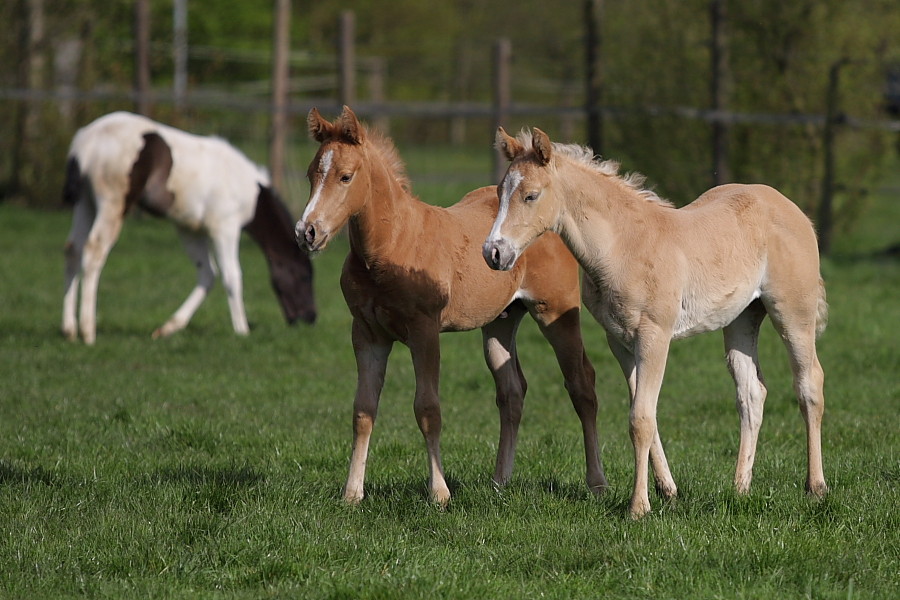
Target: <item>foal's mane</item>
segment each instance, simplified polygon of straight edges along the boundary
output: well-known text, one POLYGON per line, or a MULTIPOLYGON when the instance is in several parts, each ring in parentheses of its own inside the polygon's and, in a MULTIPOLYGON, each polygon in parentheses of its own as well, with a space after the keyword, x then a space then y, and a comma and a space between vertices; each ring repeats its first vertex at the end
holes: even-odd
MULTIPOLYGON (((644 187, 646 176, 637 172, 631 172, 623 175, 619 173, 620 165, 618 161, 610 159, 602 160, 596 157, 591 147, 574 144, 567 144, 552 142, 554 155, 560 155, 601 175, 614 178, 646 200, 665 206, 674 206, 673 203, 661 197, 652 190, 644 187)), ((516 139, 527 150, 532 149, 532 133, 524 130, 518 134, 516 139)))
POLYGON ((392 175, 406 193, 412 195, 412 188, 410 180, 407 174, 405 164, 401 158, 397 149, 392 140, 381 132, 371 130, 365 127, 365 132, 366 138, 373 148, 380 156, 392 175))

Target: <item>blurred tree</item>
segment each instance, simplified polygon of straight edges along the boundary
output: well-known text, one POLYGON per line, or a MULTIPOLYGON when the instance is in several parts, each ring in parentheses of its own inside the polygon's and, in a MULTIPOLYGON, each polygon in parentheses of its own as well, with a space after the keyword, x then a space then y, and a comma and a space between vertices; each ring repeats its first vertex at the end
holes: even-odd
MULTIPOLYGON (((455 0, 437 3, 427 0, 351 0, 323 1, 295 6, 291 27, 294 52, 334 58, 340 11, 350 9, 356 12, 357 56, 384 58, 388 75, 385 94, 389 100, 489 101, 491 47, 502 36, 513 42, 513 102, 582 106, 585 27, 582 2, 455 0)), ((643 0, 639 2, 606 2, 604 14, 604 104, 614 114, 604 122, 605 153, 646 174, 660 193, 682 204, 709 187, 710 123, 680 115, 680 108, 709 109, 710 39, 709 0, 643 0)), ((854 118, 880 118, 886 66, 900 63, 900 15, 895 0, 754 0, 747 2, 721 0, 727 7, 731 110, 745 113, 823 115, 830 65, 847 60, 840 72, 840 108, 854 118)), ((254 0, 187 0, 190 49, 188 95, 224 90, 262 97, 269 89, 273 3, 254 0)), ((79 46, 62 44, 64 39, 81 41, 75 86, 82 91, 129 90, 133 79, 131 28, 134 0, 46 0, 45 38, 54 41, 39 48, 45 65, 55 64, 55 54, 79 46)), ((813 215, 821 196, 823 138, 820 123, 786 125, 754 122, 730 126, 730 170, 734 180, 769 183, 783 190, 813 215)), ((73 130, 54 105, 39 103, 40 141, 13 142, 21 102, 3 99, 0 114, 0 175, 6 183, 32 181, 35 187, 24 193, 29 202, 56 202, 61 174, 60 164, 73 130)), ((888 134, 841 125, 836 131, 836 221, 846 225, 865 204, 865 188, 877 172, 891 140, 888 134)), ((22 88, 21 68, 30 63, 22 41, 28 34, 27 8, 39 0, 13 0, 0 4, 0 15, 14 35, 0 38, 0 86, 22 88)), ((490 142, 488 120, 465 122, 436 119, 393 119, 391 132, 402 141, 443 141, 451 138, 485 146, 490 142)), ((172 1, 151 2, 152 77, 155 88, 172 86, 172 1)), ((188 112, 203 110, 203 130, 230 136, 234 129, 257 127, 243 112, 191 108, 188 112)), ((537 124, 560 140, 585 141, 564 119, 531 116, 511 119, 510 129, 537 124)), ((114 108, 130 107, 114 101, 75 102, 70 123, 84 122, 114 108)), ((312 63, 304 74, 336 79, 331 61, 312 63)), ((163 103, 157 104, 159 118, 176 118, 163 103)), ((47 80, 53 70, 44 68, 43 89, 59 84, 47 80)), ((332 94, 324 83, 308 94, 332 94)))
MULTIPOLYGON (((733 101, 735 109, 750 112, 794 113, 823 115, 827 112, 829 72, 835 64, 847 62, 840 74, 838 111, 860 119, 884 119, 882 91, 889 64, 900 56, 897 33, 900 28, 900 14, 895 3, 878 0, 860 0, 851 4, 840 0, 798 0, 794 2, 760 0, 732 5, 735 83, 733 101)), ((823 164, 823 140, 821 124, 809 124, 786 127, 749 124, 737 127, 732 168, 739 179, 773 182, 813 215, 822 196, 823 164)), ((865 204, 865 191, 880 171, 889 150, 890 136, 885 132, 844 127, 836 134, 834 151, 839 161, 836 175, 839 193, 835 198, 835 222, 847 228, 865 204)))

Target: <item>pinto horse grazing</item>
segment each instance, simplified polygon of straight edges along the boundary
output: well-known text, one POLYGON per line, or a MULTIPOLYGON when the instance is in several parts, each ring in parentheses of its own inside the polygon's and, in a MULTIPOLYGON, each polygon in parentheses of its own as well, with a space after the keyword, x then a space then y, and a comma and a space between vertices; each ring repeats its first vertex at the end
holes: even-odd
POLYGON ((228 299, 234 332, 244 335, 249 332, 243 301, 238 245, 243 227, 261 247, 269 265, 272 284, 288 323, 299 319, 312 323, 316 316, 312 287, 312 269, 308 256, 295 246, 291 215, 270 186, 268 174, 221 138, 196 136, 131 113, 117 112, 101 117, 78 131, 73 139, 69 153, 64 199, 74 205, 73 225, 66 245, 66 275, 62 327, 65 337, 76 340, 78 325, 85 344, 94 344, 96 335, 96 298, 100 274, 110 250, 118 238, 126 214, 136 204, 155 215, 166 217, 175 223, 188 254, 198 271, 197 285, 174 315, 153 333, 154 338, 172 334, 186 326, 214 283, 216 273, 209 246, 211 240, 228 299), (84 274, 81 289, 80 319, 76 321, 76 298, 80 272, 84 274))
POLYGON ((584 269, 584 303, 606 330, 608 342, 627 379, 631 398, 630 432, 634 447, 636 468, 630 512, 636 519, 650 510, 647 487, 649 455, 661 494, 671 497, 677 493, 657 432, 656 408, 671 340, 723 328, 727 363, 737 388, 736 402, 741 424, 741 437, 734 485, 739 493, 748 493, 766 392, 758 362, 757 343, 761 323, 767 313, 788 349, 796 392, 807 429, 808 466, 806 488, 818 497, 827 493, 821 458, 821 424, 824 408, 823 371, 816 356, 815 340, 826 324, 827 311, 815 233, 809 220, 793 203, 772 188, 761 185, 725 185, 711 190, 680 210, 641 187, 642 176, 618 177, 618 163, 594 161, 591 149, 554 143, 539 129, 512 139, 500 128, 496 143, 511 162, 499 189, 500 211, 482 249, 485 261, 495 270, 509 270, 544 231, 558 232, 584 269))
POLYGON ((397 153, 390 141, 365 129, 347 106, 334 124, 322 118, 315 108, 308 115, 309 134, 321 145, 308 170, 312 196, 296 228, 297 242, 310 251, 320 251, 349 222, 350 251, 343 268, 340 286, 353 317, 352 339, 358 370, 353 423, 354 438, 344 500, 353 503, 363 499, 366 460, 389 355, 396 340, 409 347, 416 377, 414 411, 428 451, 431 499, 443 506, 451 499, 442 468, 439 444, 442 423, 439 399, 440 332, 482 329, 484 356, 495 381, 501 428, 494 481, 502 485, 511 477, 518 428, 527 384, 518 360, 515 336, 523 315, 529 311, 554 350, 584 434, 587 486, 597 494, 607 487, 597 443, 594 370, 585 353, 580 332, 580 298, 577 263, 557 236, 546 236, 524 255, 516 268, 501 274, 484 266, 475 241, 486 235, 497 210, 495 187, 476 189, 451 208, 434 207, 415 199, 397 153))

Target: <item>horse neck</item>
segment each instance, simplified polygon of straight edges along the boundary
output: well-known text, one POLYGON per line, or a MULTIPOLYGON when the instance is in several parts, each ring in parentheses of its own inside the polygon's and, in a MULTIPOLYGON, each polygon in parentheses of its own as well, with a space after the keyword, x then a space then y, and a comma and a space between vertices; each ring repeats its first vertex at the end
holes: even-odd
POLYGON ((639 223, 645 221, 649 214, 662 209, 660 205, 641 197, 640 193, 615 177, 602 174, 581 165, 567 162, 557 170, 562 205, 557 230, 573 254, 586 269, 591 267, 604 271, 608 270, 616 255, 617 248, 625 240, 632 237, 639 223))
POLYGON ((294 239, 292 223, 293 220, 286 206, 266 187, 261 187, 255 209, 254 218, 243 227, 260 247, 271 268, 272 261, 279 258, 294 257, 301 252, 294 239))
POLYGON ((420 230, 417 226, 419 210, 423 204, 414 198, 404 187, 395 175, 392 169, 373 147, 366 148, 368 168, 364 175, 365 187, 362 192, 366 196, 361 209, 349 220, 349 229, 351 249, 362 256, 368 264, 387 253, 402 238, 408 235, 414 235, 420 230))

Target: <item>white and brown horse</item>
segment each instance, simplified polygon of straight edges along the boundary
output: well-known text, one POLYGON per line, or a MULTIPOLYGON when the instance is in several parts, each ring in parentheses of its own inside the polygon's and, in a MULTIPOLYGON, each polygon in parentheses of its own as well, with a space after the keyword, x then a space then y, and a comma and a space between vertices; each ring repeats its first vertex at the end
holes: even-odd
POLYGON ((801 210, 776 190, 762 185, 725 185, 711 190, 679 210, 642 187, 643 177, 619 177, 617 163, 595 161, 589 148, 554 143, 539 129, 512 139, 500 128, 496 144, 512 162, 499 188, 500 211, 483 246, 483 258, 495 270, 513 269, 522 255, 547 230, 559 234, 585 270, 584 303, 606 330, 608 342, 627 379, 631 397, 630 432, 634 446, 636 469, 630 513, 637 518, 650 510, 647 487, 649 455, 661 494, 672 498, 677 492, 659 440, 655 413, 671 340, 723 328, 727 363, 734 380, 742 432, 734 484, 739 493, 748 493, 766 393, 757 355, 759 327, 768 313, 788 350, 796 392, 807 429, 807 491, 819 497, 827 492, 821 457, 821 424, 824 408, 823 375, 814 344, 828 317, 814 228, 801 210))
POLYGON ((185 327, 212 287, 216 272, 209 245, 210 240, 226 292, 234 331, 241 335, 249 332, 243 301, 239 243, 242 229, 246 229, 263 250, 270 268, 271 281, 287 321, 315 321, 316 313, 312 288, 312 269, 308 257, 295 246, 290 213, 271 188, 267 173, 222 139, 193 135, 129 112, 116 112, 103 116, 76 132, 69 151, 64 199, 74 205, 73 225, 65 249, 66 265, 62 331, 67 338, 76 340, 79 328, 84 343, 94 344, 96 335, 96 300, 100 274, 109 252, 118 238, 126 214, 135 205, 175 223, 190 258, 198 272, 197 285, 171 318, 154 332, 153 337, 167 336, 185 327), (76 315, 79 274, 83 274, 79 319, 76 315))
POLYGON ((320 251, 349 222, 350 251, 343 268, 340 286, 353 317, 352 339, 358 370, 353 422, 354 437, 349 474, 344 491, 345 500, 356 503, 363 498, 367 455, 390 351, 397 340, 410 348, 416 378, 414 411, 428 451, 431 499, 444 505, 450 498, 441 463, 439 444, 442 423, 439 396, 440 332, 482 329, 485 360, 494 377, 501 426, 494 481, 502 485, 510 478, 526 386, 517 355, 515 334, 526 312, 530 313, 553 348, 583 430, 587 486, 597 494, 607 486, 600 459, 596 430, 597 403, 594 387, 594 370, 585 353, 580 333, 580 295, 577 263, 557 236, 546 236, 525 253, 515 268, 502 274, 485 267, 476 241, 486 237, 498 208, 495 187, 476 189, 449 209, 428 205, 414 197, 394 146, 381 136, 366 130, 347 106, 333 124, 312 109, 307 120, 311 137, 321 144, 308 170, 312 196, 296 228, 297 242, 310 251, 320 251))

